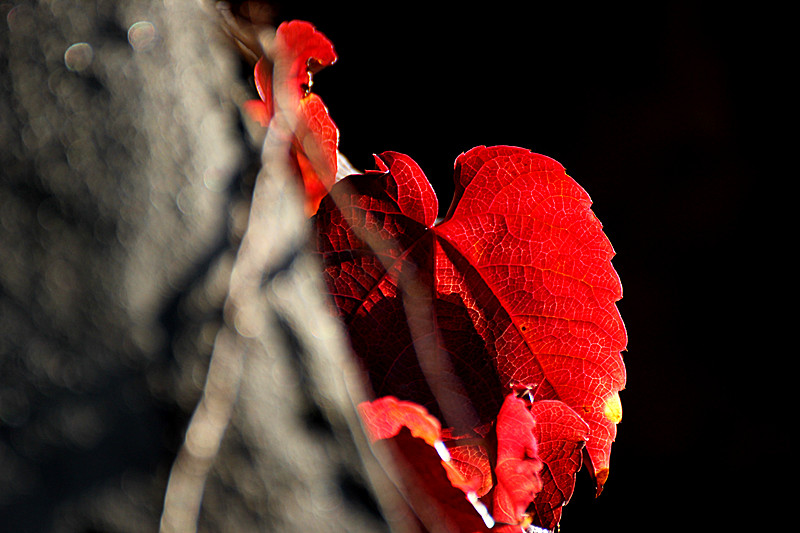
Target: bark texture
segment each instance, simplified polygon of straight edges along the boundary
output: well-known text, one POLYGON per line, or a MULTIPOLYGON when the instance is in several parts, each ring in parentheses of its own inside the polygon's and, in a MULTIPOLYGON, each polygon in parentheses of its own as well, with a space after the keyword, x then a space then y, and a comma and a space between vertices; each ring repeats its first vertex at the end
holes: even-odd
POLYGON ((299 531, 324 525, 328 531, 380 531, 390 529, 375 495, 390 492, 363 438, 352 403, 360 395, 339 325, 325 313, 318 267, 307 249, 307 223, 279 132, 264 155, 265 169, 257 176, 260 148, 253 150, 239 120, 238 105, 249 96, 241 80, 245 69, 220 31, 215 12, 200 2, 102 1, 83 3, 44 0, 3 4, 0 28, 0 254, 0 522, 7 531, 121 532, 166 531, 299 531))

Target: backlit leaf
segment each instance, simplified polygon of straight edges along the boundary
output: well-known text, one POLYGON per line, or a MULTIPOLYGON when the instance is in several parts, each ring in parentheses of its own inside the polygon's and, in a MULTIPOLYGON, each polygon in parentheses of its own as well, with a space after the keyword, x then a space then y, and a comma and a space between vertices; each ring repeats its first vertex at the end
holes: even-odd
POLYGON ((582 455, 588 432, 588 426, 575 411, 559 401, 545 400, 532 403, 531 414, 536 421, 535 433, 537 441, 539 455, 544 465, 540 473, 543 487, 534 502, 533 508, 530 512, 535 523, 549 529, 554 529, 560 520, 563 506, 569 501, 575 487, 575 476, 582 464, 582 455))
MULTIPOLYGON (((458 157, 455 167, 456 195, 444 221, 434 226, 438 201, 422 170, 407 156, 387 151, 378 158, 378 170, 352 176, 336 184, 321 205, 316 218, 317 243, 329 290, 376 397, 389 395, 421 404, 455 437, 485 438, 510 390, 520 384, 531 390, 534 405, 545 400, 561 402, 582 419, 588 429, 582 435, 599 490, 607 477, 610 451, 621 413, 618 391, 624 387, 625 371, 620 352, 626 345, 625 329, 615 304, 622 294, 619 280, 611 264, 612 248, 590 208, 590 198, 556 161, 518 147, 477 147, 458 157)), ((564 466, 542 493, 560 487, 555 481, 574 474, 571 452, 567 460, 553 463, 564 466)), ((549 419, 541 427, 543 443, 561 439, 561 426, 549 419)), ((569 500, 568 493, 547 500, 569 500)))
MULTIPOLYGON (((370 402, 360 403, 358 408, 367 433, 372 441, 385 446, 393 456, 397 467, 398 483, 414 513, 425 530, 459 533, 485 533, 489 531, 480 510, 488 517, 485 506, 477 499, 476 489, 480 482, 480 476, 470 479, 462 475, 463 464, 457 464, 443 444, 440 423, 422 407, 412 402, 399 401, 393 397, 383 397, 370 402)), ((482 474, 480 468, 474 472, 482 474)))
POLYGON ((495 468, 497 483, 494 489, 494 505, 492 511, 496 521, 511 524, 526 524, 526 510, 542 487, 542 481, 539 475, 542 465, 537 452, 537 444, 534 435, 534 419, 526 403, 511 393, 506 398, 498 415, 496 428, 497 440, 497 462, 495 468))
POLYGON ((261 99, 244 102, 244 108, 250 117, 265 127, 269 126, 277 107, 275 80, 282 80, 287 104, 295 111, 297 120, 292 145, 292 155, 302 179, 306 194, 306 211, 310 216, 315 212, 322 197, 326 195, 336 179, 339 132, 320 97, 310 92, 312 83, 312 74, 334 63, 337 59, 332 43, 309 23, 302 21, 289 21, 281 24, 276 31, 275 42, 272 50, 274 63, 270 65, 263 57, 258 60, 254 69, 255 86, 261 99), (280 69, 277 73, 272 69, 280 69))

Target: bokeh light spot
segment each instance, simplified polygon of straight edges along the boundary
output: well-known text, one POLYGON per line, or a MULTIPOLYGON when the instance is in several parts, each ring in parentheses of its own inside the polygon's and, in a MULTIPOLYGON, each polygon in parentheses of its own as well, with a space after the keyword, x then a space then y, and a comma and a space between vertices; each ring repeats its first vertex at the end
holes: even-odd
POLYGON ((138 52, 146 51, 152 48, 154 44, 156 36, 156 30, 153 24, 148 21, 138 21, 130 26, 128 30, 128 40, 133 49, 138 52))
POLYGON ((64 55, 64 61, 66 66, 69 70, 79 72, 89 67, 93 59, 94 53, 91 45, 85 42, 80 42, 74 44, 67 48, 64 55))

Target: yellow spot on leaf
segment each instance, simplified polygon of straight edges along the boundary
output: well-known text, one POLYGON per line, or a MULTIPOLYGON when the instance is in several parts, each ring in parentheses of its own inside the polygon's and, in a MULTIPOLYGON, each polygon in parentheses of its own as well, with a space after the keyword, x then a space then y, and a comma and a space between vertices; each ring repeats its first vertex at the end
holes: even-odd
POLYGON ((620 422, 622 417, 622 408, 619 393, 615 392, 607 398, 604 407, 604 414, 606 418, 616 424, 620 422))

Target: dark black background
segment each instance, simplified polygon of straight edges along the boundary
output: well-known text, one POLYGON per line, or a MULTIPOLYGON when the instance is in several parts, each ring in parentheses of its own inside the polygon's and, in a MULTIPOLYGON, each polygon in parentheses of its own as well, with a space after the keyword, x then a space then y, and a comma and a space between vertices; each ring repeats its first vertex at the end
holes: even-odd
POLYGON ((356 7, 335 2, 284 4, 278 19, 303 19, 314 23, 335 45, 340 61, 316 76, 314 90, 322 96, 341 131, 340 149, 359 168, 374 168, 371 155, 388 149, 406 153, 417 161, 435 186, 443 214, 450 202, 453 160, 475 145, 509 144, 526 147, 559 160, 592 197, 595 210, 618 254, 613 263, 621 276, 625 295, 619 306, 629 332, 628 385, 622 396, 624 416, 612 455, 611 475, 604 494, 595 501, 589 476, 581 472, 576 493, 564 514, 561 531, 721 531, 732 528, 764 530, 788 510, 785 502, 796 473, 788 434, 795 420, 787 414, 794 350, 777 344, 797 313, 786 280, 794 275, 785 253, 796 240, 783 237, 788 172, 778 166, 784 117, 780 30, 783 13, 750 7, 682 2, 662 4, 484 3, 446 6, 429 2, 373 3, 356 7))

